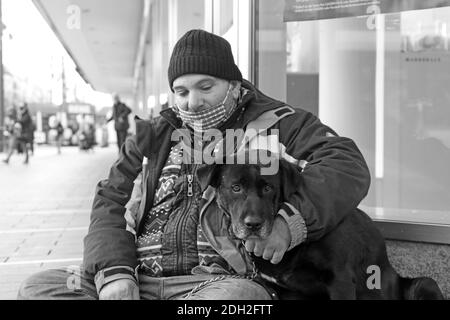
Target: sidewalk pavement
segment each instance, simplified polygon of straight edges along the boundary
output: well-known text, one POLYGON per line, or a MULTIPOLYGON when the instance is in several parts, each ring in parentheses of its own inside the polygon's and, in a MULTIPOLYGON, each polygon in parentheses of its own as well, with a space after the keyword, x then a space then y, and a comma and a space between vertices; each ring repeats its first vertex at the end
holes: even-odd
MULTIPOLYGON (((35 155, 31 157, 28 165, 23 164, 23 155, 14 154, 8 166, 0 161, 0 299, 15 299, 21 282, 31 274, 50 268, 80 264, 82 260, 83 239, 88 230, 90 210, 96 184, 102 179, 106 178, 110 167, 117 157, 117 147, 112 145, 107 148, 95 148, 94 152, 84 152, 75 147, 63 147, 61 156, 57 154, 56 147, 46 146, 36 146, 35 155)), ((0 159, 4 159, 4 154, 0 154, 0 159)))

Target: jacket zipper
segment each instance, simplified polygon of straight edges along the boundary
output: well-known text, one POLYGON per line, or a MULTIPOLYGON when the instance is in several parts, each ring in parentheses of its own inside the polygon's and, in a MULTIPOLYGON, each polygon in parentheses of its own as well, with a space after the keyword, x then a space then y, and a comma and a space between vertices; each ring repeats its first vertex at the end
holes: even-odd
POLYGON ((193 201, 193 186, 194 176, 196 169, 196 164, 193 167, 192 173, 187 175, 187 183, 188 181, 187 192, 188 197, 187 200, 188 202, 178 222, 177 227, 176 235, 177 239, 177 260, 176 267, 177 273, 183 270, 183 258, 182 247, 183 249, 182 242, 182 228, 187 217, 193 201))
POLYGON ((188 184, 188 190, 187 195, 188 197, 192 197, 193 195, 193 183, 192 185, 193 180, 193 176, 194 175, 190 174, 188 176, 187 174, 188 184))

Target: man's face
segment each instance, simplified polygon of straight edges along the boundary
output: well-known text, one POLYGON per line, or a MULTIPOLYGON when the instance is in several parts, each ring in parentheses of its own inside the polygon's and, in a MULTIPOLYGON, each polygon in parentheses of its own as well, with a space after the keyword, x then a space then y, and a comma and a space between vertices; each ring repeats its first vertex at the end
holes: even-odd
MULTIPOLYGON (((173 86, 175 97, 175 103, 182 110, 194 112, 198 112, 219 104, 224 101, 230 85, 229 81, 207 75, 193 74, 186 74, 175 79, 173 86)), ((233 99, 237 99, 239 93, 238 92, 237 88, 233 88, 231 94, 233 99)))

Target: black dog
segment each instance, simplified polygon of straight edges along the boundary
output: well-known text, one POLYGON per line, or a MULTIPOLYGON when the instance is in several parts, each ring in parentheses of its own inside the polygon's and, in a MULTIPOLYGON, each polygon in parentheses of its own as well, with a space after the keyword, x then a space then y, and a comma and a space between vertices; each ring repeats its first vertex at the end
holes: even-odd
MULTIPOLYGON (((433 279, 425 277, 411 279, 400 277, 389 262, 383 237, 368 216, 356 208, 353 213, 349 214, 337 227, 319 240, 314 242, 306 242, 285 253, 281 262, 276 265, 253 255, 256 266, 264 279, 276 290, 280 299, 404 299, 410 300, 421 299, 443 299, 443 295, 433 279), (381 277, 379 288, 369 288, 367 281, 371 274, 366 271, 369 266, 379 266, 381 277)), ((245 240, 251 237, 265 238, 270 234, 274 220, 274 216, 283 200, 280 190, 281 180, 285 179, 294 185, 298 185, 298 168, 281 159, 278 173, 274 175, 261 175, 261 165, 220 164, 203 167, 198 170, 198 176, 202 186, 211 185, 217 189, 216 200, 218 205, 231 219, 230 232, 234 237, 245 240)))

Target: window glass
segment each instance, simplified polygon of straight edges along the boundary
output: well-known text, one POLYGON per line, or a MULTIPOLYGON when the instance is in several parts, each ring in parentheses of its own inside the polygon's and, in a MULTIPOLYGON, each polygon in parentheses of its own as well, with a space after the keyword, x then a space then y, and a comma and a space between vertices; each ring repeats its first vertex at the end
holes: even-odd
POLYGON ((238 51, 237 52, 238 42, 238 32, 237 25, 234 18, 234 0, 214 0, 213 4, 214 12, 214 23, 213 32, 216 34, 221 36, 227 40, 230 44, 232 48, 233 57, 237 57, 238 51))
POLYGON ((250 21, 251 0, 212 0, 213 16, 213 33, 220 35, 230 43, 234 59, 242 74, 245 79, 249 79, 250 67, 250 44, 251 40, 250 31, 251 33, 249 19, 250 21))
POLYGON ((220 35, 222 36, 226 34, 230 30, 234 23, 233 14, 233 5, 234 7, 233 1, 227 0, 215 0, 215 4, 219 10, 218 20, 217 23, 215 32, 220 35))
POLYGON ((283 22, 283 2, 272 0, 256 1, 256 83, 263 92, 318 115, 324 123, 336 130, 340 135, 352 138, 363 153, 371 171, 372 183, 369 194, 360 206, 377 218, 416 222, 450 223, 450 115, 450 8, 446 7, 381 15, 376 16, 377 28, 371 28, 367 17, 355 17, 298 22, 283 22))
MULTIPOLYGON (((165 108, 174 103, 174 98, 172 93, 167 86, 167 70, 169 62, 169 58, 176 43, 186 32, 192 29, 210 29, 211 13, 211 0, 192 0, 188 1, 178 0, 159 0, 163 3, 167 3, 168 9, 167 21, 161 21, 159 25, 163 25, 163 28, 167 28, 167 37, 159 39, 159 43, 163 46, 169 47, 165 56, 167 60, 164 64, 159 63, 164 56, 152 56, 155 65, 160 71, 155 73, 164 78, 165 91, 154 92, 155 100, 157 104, 160 103, 162 108, 165 108), (161 97, 163 94, 163 100, 161 97)), ((159 111, 154 113, 159 114, 159 111)))

